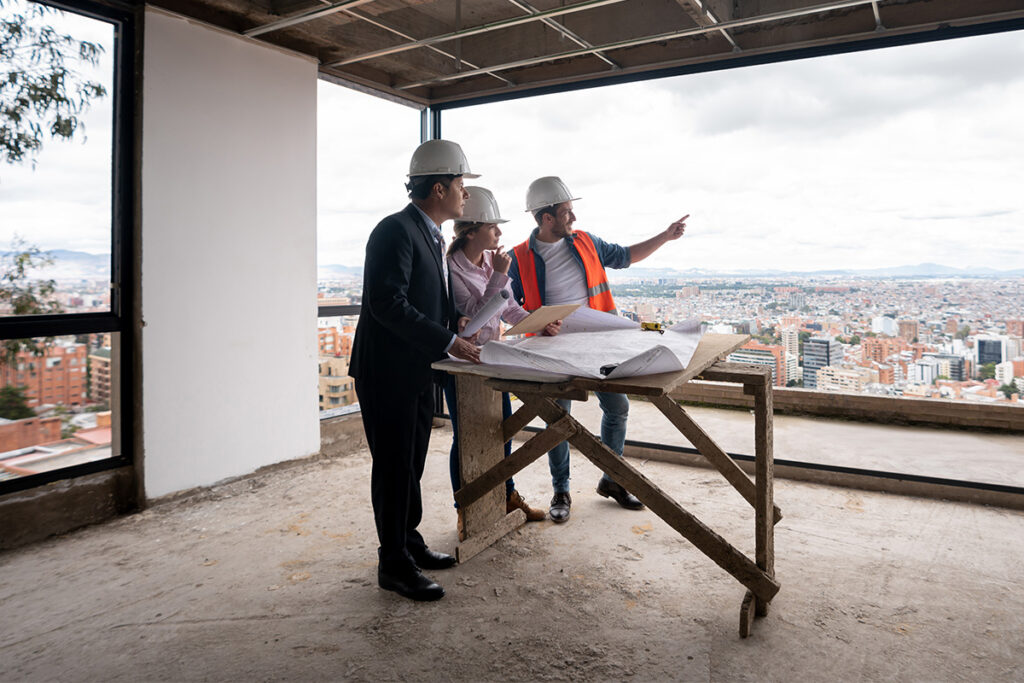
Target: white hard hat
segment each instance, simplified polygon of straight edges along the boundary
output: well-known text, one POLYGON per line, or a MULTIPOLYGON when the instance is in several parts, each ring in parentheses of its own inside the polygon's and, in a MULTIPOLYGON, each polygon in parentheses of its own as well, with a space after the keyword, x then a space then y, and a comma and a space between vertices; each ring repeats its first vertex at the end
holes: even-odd
POLYGON ((537 179, 531 183, 528 189, 526 198, 527 212, 534 212, 545 207, 579 199, 578 197, 574 197, 563 181, 559 177, 550 176, 537 179))
POLYGON ((461 148, 457 143, 445 140, 436 139, 424 142, 413 152, 408 177, 432 175, 455 175, 467 178, 477 178, 480 174, 473 174, 470 170, 467 160, 461 148))
POLYGON ((477 186, 464 186, 469 195, 465 202, 462 216, 454 220, 458 223, 505 223, 509 220, 501 218, 497 203, 493 195, 488 189, 477 186))

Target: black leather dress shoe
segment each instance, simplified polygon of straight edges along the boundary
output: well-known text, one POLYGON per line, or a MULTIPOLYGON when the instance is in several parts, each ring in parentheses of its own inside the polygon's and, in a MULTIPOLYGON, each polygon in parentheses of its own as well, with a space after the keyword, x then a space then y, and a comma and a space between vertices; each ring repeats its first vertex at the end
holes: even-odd
POLYGON ((428 548, 423 549, 415 552, 410 552, 416 565, 421 569, 432 570, 440 570, 450 568, 456 564, 456 558, 450 555, 433 551, 428 548))
POLYGON ((606 478, 602 478, 597 487, 597 492, 604 497, 609 497, 613 499, 622 507, 628 509, 635 510, 644 509, 644 504, 617 483, 606 478))
POLYGON ((378 566, 378 585, 385 590, 393 591, 409 599, 420 601, 433 601, 444 597, 445 593, 444 589, 414 568, 400 573, 393 574, 385 572, 378 566))
POLYGON ((552 498, 549 513, 552 520, 557 523, 565 523, 570 517, 571 497, 568 492, 556 492, 552 498))

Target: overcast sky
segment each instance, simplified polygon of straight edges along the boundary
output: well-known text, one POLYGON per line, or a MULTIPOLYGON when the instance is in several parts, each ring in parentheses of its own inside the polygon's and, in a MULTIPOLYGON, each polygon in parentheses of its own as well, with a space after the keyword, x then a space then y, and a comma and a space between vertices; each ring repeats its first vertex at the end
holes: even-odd
MULTIPOLYGON (((45 249, 67 249, 97 253, 109 253, 111 234, 111 99, 110 95, 94 103, 84 118, 84 127, 71 142, 63 142, 46 138, 34 170, 31 164, 13 165, 0 161, 0 250, 7 249, 15 232, 30 243, 45 249)), ((105 50, 96 68, 69 61, 66 65, 103 84, 110 92, 112 77, 112 53, 113 30, 111 25, 69 13, 52 13, 47 19, 59 32, 103 45, 105 50)), ((8 0, 0 14, 8 14, 23 11, 8 0)))
MULTIPOLYGON (((691 214, 685 238, 658 251, 644 265, 681 268, 812 270, 837 267, 866 268, 933 262, 954 266, 1020 267, 1024 258, 1024 42, 1019 32, 586 90, 443 112, 443 136, 461 143, 480 184, 493 190, 504 215, 507 247, 524 240, 533 224, 523 207, 526 187, 536 176, 560 175, 581 200, 576 203, 577 227, 626 245, 648 238, 685 213, 691 214)), ((378 219, 403 207, 408 158, 419 141, 419 111, 320 81, 318 121, 319 263, 361 265, 366 237, 378 219)), ((0 246, 16 231, 43 248, 63 248, 100 253, 109 251, 109 98, 94 106, 86 120, 88 143, 47 141, 36 168, 0 165, 0 246)), ((77 19, 73 32, 110 43, 110 28, 98 22, 77 19)), ((109 48, 99 71, 109 79, 109 48)))
MULTIPOLYGON (((645 266, 809 270, 840 267, 865 268, 934 262, 957 267, 984 266, 1009 269, 1024 263, 1024 45, 1020 32, 623 85, 448 111, 442 114, 443 137, 460 142, 480 179, 471 182, 493 189, 504 216, 507 247, 525 239, 533 225, 523 205, 528 182, 541 175, 560 175, 581 200, 576 203, 577 227, 626 245, 649 237, 683 214, 691 213, 685 237, 651 256, 645 266)), ((345 147, 345 132, 337 128, 346 107, 358 108, 361 96, 323 82, 321 88, 320 263, 359 263, 367 229, 403 202, 400 183, 415 136, 418 114, 381 102, 364 122, 366 129, 396 130, 396 136, 357 142, 357 158, 367 151, 378 160, 350 193, 333 187, 331 153, 345 147), (386 129, 371 122, 386 117, 386 129)))

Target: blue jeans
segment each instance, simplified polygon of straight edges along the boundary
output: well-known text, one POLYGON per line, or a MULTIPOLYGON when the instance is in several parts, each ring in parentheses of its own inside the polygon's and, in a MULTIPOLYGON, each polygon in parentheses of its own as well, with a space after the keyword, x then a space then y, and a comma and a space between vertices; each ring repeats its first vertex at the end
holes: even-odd
MULTIPOLYGON (((617 393, 595 392, 602 410, 601 431, 601 441, 621 457, 624 446, 629 408, 629 402, 626 395, 617 393)), ((554 493, 569 492, 570 469, 568 442, 564 441, 548 452, 549 465, 554 493)), ((560 399, 556 402, 569 413, 572 401, 560 399)), ((612 481, 605 473, 602 478, 612 481)))
MULTIPOLYGON (((451 375, 446 375, 443 387, 444 394, 452 424, 453 438, 449 459, 451 483, 454 493, 461 488, 460 461, 458 442, 459 433, 458 431, 456 393, 455 378, 451 375)), ((503 418, 507 418, 512 414, 510 396, 506 391, 501 393, 503 418)), ((515 489, 513 478, 509 478, 505 483, 506 500, 515 489)), ((511 453, 511 441, 504 443, 504 457, 508 457, 511 453)))

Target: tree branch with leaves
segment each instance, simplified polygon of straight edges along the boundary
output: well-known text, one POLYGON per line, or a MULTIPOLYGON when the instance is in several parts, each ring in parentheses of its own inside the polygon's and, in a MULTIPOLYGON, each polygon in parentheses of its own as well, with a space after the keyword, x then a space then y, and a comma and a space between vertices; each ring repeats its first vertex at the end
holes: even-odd
MULTIPOLYGON (((63 313, 63 308, 55 298, 57 286, 53 279, 34 279, 31 272, 51 266, 54 262, 52 255, 26 243, 16 234, 12 241, 11 250, 0 255, 0 309, 7 315, 35 315, 63 313)), ((13 366, 19 353, 26 350, 40 356, 52 339, 8 339, 0 343, 0 362, 13 366)))
POLYGON ((69 140, 84 127, 81 117, 93 100, 104 97, 108 92, 103 85, 86 77, 80 67, 84 65, 96 66, 104 49, 101 45, 61 33, 45 22, 49 17, 64 14, 59 10, 27 0, 0 0, 0 83, 0 158, 9 163, 20 163, 28 159, 33 163, 42 146, 46 130, 52 138, 69 140))

